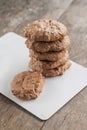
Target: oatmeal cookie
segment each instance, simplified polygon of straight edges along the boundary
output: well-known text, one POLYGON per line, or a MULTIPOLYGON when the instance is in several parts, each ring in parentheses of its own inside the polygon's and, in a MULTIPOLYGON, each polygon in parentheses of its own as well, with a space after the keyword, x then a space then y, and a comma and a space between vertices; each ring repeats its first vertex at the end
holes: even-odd
POLYGON ((66 70, 71 66, 71 62, 69 61, 68 60, 65 64, 53 69, 48 70, 40 72, 46 77, 52 77, 60 75, 63 75, 66 70))
POLYGON ((62 23, 55 21, 57 20, 47 19, 39 19, 41 20, 37 20, 32 23, 27 25, 24 29, 23 32, 24 32, 24 36, 28 38, 29 40, 36 41, 55 41, 59 39, 62 39, 67 33, 67 29, 62 23))
POLYGON ((11 90, 13 94, 14 95, 19 98, 23 100, 27 100, 37 98, 41 92, 44 84, 44 80, 45 80, 41 73, 40 72, 36 72, 24 71, 26 72, 22 72, 16 75, 13 80, 11 84, 11 90))
POLYGON ((34 70, 38 71, 51 69, 55 68, 61 65, 65 64, 65 61, 66 63, 69 59, 69 55, 65 55, 67 56, 63 57, 60 59, 56 61, 41 61, 34 58, 31 58, 31 59, 29 63, 29 67, 33 69, 34 70))
POLYGON ((30 49, 30 57, 32 58, 33 57, 38 60, 43 60, 52 61, 56 61, 62 58, 62 57, 66 57, 64 56, 68 55, 68 51, 66 50, 65 50, 58 52, 46 52, 44 53, 36 52, 30 49))
POLYGON ((27 48, 32 49, 37 52, 42 52, 42 53, 50 51, 59 51, 67 49, 69 49, 70 44, 70 40, 68 36, 66 36, 61 40, 60 40, 49 42, 43 42, 37 41, 39 42, 33 42, 33 43, 29 40, 28 39, 25 43, 27 47, 27 48))

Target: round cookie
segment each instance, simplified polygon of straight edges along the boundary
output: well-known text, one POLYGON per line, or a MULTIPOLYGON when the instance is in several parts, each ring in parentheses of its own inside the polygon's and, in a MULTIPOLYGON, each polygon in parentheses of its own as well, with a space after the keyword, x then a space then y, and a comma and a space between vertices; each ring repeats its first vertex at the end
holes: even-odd
POLYGON ((32 49, 37 52, 41 52, 44 53, 42 52, 55 51, 59 51, 63 50, 68 49, 70 44, 70 40, 68 36, 66 36, 61 40, 50 42, 35 42, 33 43, 29 41, 31 40, 28 40, 25 42, 26 46, 30 49, 32 49))
POLYGON ((28 38, 30 39, 28 40, 39 41, 55 41, 59 39, 62 39, 64 35, 65 36, 67 33, 67 29, 62 23, 55 21, 57 20, 45 19, 39 19, 41 20, 37 20, 32 23, 27 25, 24 29, 23 32, 24 32, 24 36, 28 38))
POLYGON ((13 94, 14 95, 19 98, 23 100, 27 100, 36 98, 37 97, 38 97, 42 90, 44 84, 44 80, 45 80, 41 73, 40 72, 36 72, 24 71, 26 72, 22 72, 16 75, 13 80, 11 84, 11 90, 13 94))
POLYGON ((66 57, 64 56, 68 55, 68 51, 66 50, 58 52, 48 52, 42 53, 36 52, 30 49, 30 57, 33 57, 38 60, 43 60, 52 61, 56 61, 62 58, 62 57, 66 57))
POLYGON ((62 65, 57 68, 56 68, 49 70, 44 71, 44 69, 41 73, 46 77, 52 77, 56 76, 61 75, 71 66, 71 63, 72 62, 68 61, 63 65, 62 65))
POLYGON ((29 63, 29 67, 33 69, 34 70, 39 71, 43 70, 52 69, 64 64, 65 64, 65 61, 66 63, 69 59, 69 55, 65 55, 67 56, 63 57, 57 61, 51 62, 53 61, 41 61, 34 58, 31 58, 30 62, 29 63))

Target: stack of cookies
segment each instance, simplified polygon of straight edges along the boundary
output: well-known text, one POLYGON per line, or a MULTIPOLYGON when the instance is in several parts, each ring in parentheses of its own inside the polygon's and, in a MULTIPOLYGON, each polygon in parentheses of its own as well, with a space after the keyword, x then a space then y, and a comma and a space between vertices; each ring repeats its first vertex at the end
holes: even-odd
POLYGON ((36 21, 31 24, 28 24, 24 29, 24 36, 27 37, 26 45, 29 49, 30 51, 30 55, 31 59, 29 63, 30 68, 33 70, 41 72, 45 77, 51 77, 53 76, 62 75, 71 65, 69 58, 69 55, 68 50, 70 45, 70 41, 68 36, 67 33, 67 28, 61 23, 54 20, 48 19, 41 19, 36 21))

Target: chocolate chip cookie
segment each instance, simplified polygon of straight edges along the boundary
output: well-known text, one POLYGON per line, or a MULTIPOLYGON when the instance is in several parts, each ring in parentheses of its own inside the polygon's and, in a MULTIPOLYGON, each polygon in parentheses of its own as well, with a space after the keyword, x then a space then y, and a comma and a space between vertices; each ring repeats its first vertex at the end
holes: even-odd
POLYGON ((29 40, 28 40, 25 42, 26 46, 30 49, 32 49, 37 52, 42 52, 42 53, 50 51, 59 51, 64 50, 69 48, 70 44, 70 40, 68 36, 65 36, 63 39, 51 42, 43 42, 37 41, 39 42, 33 42, 33 43, 29 40))
POLYGON ((36 41, 55 41, 59 39, 62 39, 67 33, 67 29, 62 23, 55 21, 57 20, 45 19, 42 19, 35 21, 32 23, 27 25, 24 29, 24 36, 28 38, 29 40, 36 41))
POLYGON ((24 71, 26 72, 22 72, 16 75, 13 80, 11 84, 11 90, 13 94, 14 95, 19 98, 25 100, 33 99, 38 97, 42 90, 44 83, 45 79, 44 78, 40 72, 36 72, 24 71))

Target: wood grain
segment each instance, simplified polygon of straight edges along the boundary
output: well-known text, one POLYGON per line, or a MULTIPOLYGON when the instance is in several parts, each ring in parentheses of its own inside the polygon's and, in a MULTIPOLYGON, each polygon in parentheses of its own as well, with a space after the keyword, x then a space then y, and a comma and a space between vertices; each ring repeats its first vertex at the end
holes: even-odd
MULTIPOLYGON (((7 0, 9 1, 4 0, 0 0, 0 36, 9 31, 13 31, 17 33, 22 35, 22 30, 25 25, 29 22, 31 22, 37 19, 45 17, 49 17, 54 18, 60 21, 65 24, 68 28, 69 35, 71 39, 71 44, 70 53, 71 59, 87 67, 87 38, 87 0, 58 0, 24 0, 26 1, 18 0, 7 0)), ((47 121, 42 121, 38 119, 17 105, 11 101, 0 94, 0 130, 52 130, 87 130, 87 88, 86 88, 81 92, 72 100, 67 104, 59 111, 47 121)))

